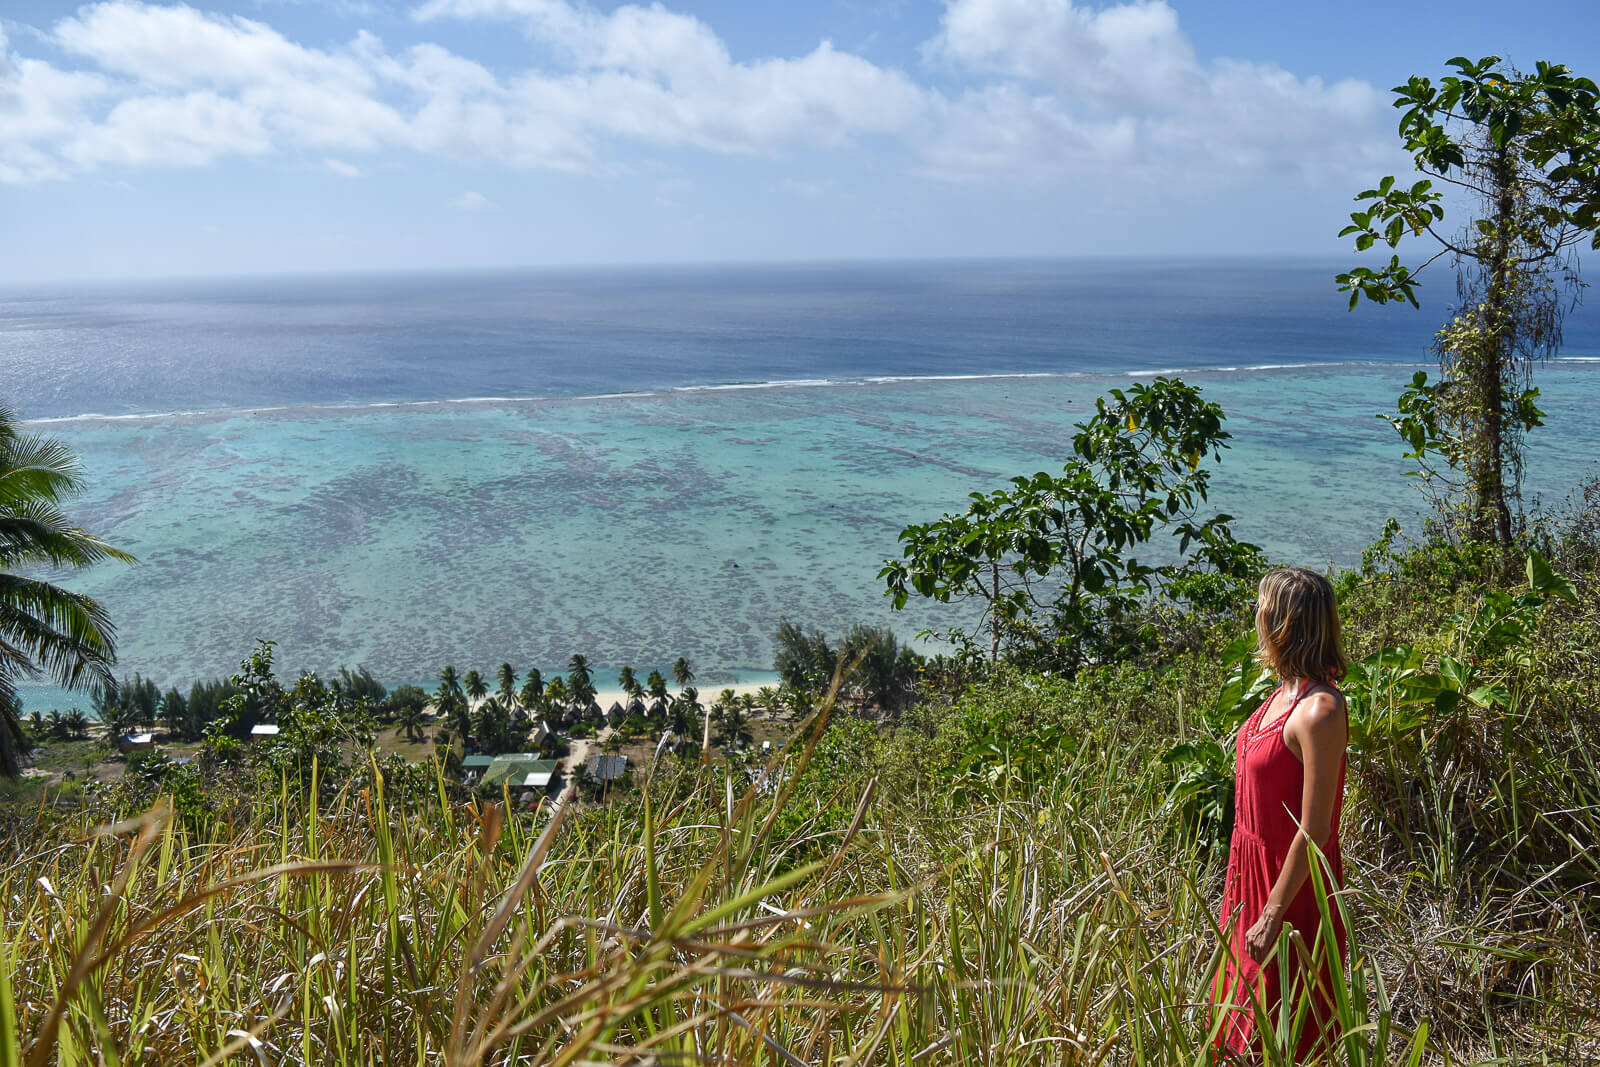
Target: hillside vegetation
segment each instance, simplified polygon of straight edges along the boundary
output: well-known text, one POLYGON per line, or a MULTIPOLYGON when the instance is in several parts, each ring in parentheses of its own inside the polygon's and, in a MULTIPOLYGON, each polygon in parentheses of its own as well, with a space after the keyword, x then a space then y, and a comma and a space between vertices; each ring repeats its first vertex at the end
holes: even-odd
MULTIPOLYGON (((198 795, 168 797, 135 777, 77 810, 46 805, 8 813, 0 881, 0 1064, 318 1063, 323 1064, 667 1062, 789 1064, 1202 1063, 1209 1054, 1209 982, 1221 959, 1215 926, 1230 762, 1218 774, 1209 754, 1261 685, 1236 640, 1248 629, 1241 604, 1167 614, 1156 650, 1063 677, 1002 667, 928 690, 895 721, 865 719, 823 702, 765 773, 668 757, 633 791, 598 809, 529 815, 458 795, 430 770, 355 758, 344 768, 278 769, 278 786, 259 793, 213 777, 198 795)), ((1341 1062, 1592 1062, 1600 1057, 1600 781, 1592 761, 1600 748, 1600 573, 1592 527, 1576 520, 1516 577, 1485 581, 1486 558, 1441 545, 1399 552, 1381 543, 1339 583, 1353 656, 1350 788, 1344 822, 1352 931, 1341 1062)))

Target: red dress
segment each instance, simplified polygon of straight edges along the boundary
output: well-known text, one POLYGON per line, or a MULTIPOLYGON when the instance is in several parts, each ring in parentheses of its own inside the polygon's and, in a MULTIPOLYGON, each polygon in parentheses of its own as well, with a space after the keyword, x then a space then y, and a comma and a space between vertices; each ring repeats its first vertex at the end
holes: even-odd
MULTIPOLYGON (((1248 956, 1245 933, 1258 920, 1298 831, 1304 781, 1304 765, 1283 740, 1283 724, 1310 687, 1303 682, 1289 711, 1263 730, 1261 719, 1274 698, 1270 696, 1242 726, 1237 739, 1235 815, 1220 926, 1230 951, 1215 989, 1225 1015, 1218 1042, 1230 1052, 1249 1060, 1260 1060, 1252 998, 1257 996, 1276 1025, 1281 997, 1286 990, 1293 1015, 1307 981, 1311 981, 1310 1012, 1301 1031, 1297 1057, 1301 1062, 1330 1052, 1337 1037, 1328 937, 1323 929, 1313 881, 1308 878, 1284 913, 1284 937, 1291 926, 1303 937, 1304 949, 1290 948, 1291 960, 1300 959, 1284 990, 1274 951, 1265 965, 1256 965, 1248 956)), ((1345 787, 1345 765, 1342 753, 1330 834, 1320 846, 1329 861, 1337 888, 1344 884, 1338 829, 1345 787)), ((1329 900, 1333 942, 1342 959, 1347 937, 1336 904, 1329 900)))

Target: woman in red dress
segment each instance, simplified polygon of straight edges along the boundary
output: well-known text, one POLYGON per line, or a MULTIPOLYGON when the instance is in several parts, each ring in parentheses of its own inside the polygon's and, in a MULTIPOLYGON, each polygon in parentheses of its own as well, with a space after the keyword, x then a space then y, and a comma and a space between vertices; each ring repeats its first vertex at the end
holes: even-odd
POLYGON ((1235 820, 1219 927, 1230 951, 1215 988, 1224 1014, 1218 1041, 1224 1050, 1248 1062, 1260 1062, 1264 1037, 1256 1031, 1258 1009, 1277 1026, 1281 1004, 1287 1002, 1290 1020, 1300 1017, 1295 1061, 1305 1063, 1328 1058, 1339 1037, 1334 1011, 1332 955, 1344 953, 1346 939, 1336 902, 1326 902, 1332 922, 1324 924, 1311 875, 1314 843, 1326 859, 1330 893, 1343 885, 1338 823, 1344 795, 1347 724, 1345 702, 1336 684, 1347 668, 1333 588, 1324 576, 1300 568, 1274 570, 1261 579, 1256 616, 1259 656, 1280 681, 1277 689, 1243 725, 1237 738, 1235 820), (1279 973, 1279 934, 1289 938, 1287 973, 1279 973))

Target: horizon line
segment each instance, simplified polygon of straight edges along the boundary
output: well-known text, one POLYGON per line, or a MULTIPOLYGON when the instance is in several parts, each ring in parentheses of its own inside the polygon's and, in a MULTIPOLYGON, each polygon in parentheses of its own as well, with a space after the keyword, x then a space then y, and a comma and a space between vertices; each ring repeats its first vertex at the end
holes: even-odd
POLYGON ((419 277, 530 274, 600 274, 632 271, 802 268, 1008 264, 1095 263, 1099 262, 1169 264, 1233 262, 1323 264, 1338 266, 1332 253, 1305 252, 1131 253, 1127 252, 994 255, 966 254, 920 256, 824 256, 781 259, 764 257, 712 259, 657 259, 544 263, 434 266, 373 266, 322 268, 290 268, 249 271, 85 275, 76 277, 13 279, 0 278, 0 293, 100 285, 172 284, 378 277, 419 277))

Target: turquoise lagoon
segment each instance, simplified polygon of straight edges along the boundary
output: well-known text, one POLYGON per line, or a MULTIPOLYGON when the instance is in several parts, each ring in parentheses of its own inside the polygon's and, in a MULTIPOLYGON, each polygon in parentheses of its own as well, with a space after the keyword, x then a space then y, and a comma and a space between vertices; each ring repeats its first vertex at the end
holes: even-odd
MULTIPOLYGON (((257 638, 275 639, 284 672, 364 664, 389 683, 430 680, 442 666, 560 670, 575 651, 586 654, 607 683, 622 663, 649 670, 688 655, 706 686, 769 672, 780 618, 836 632, 856 621, 891 625, 902 636, 964 620, 961 608, 919 604, 898 615, 887 608, 876 575, 903 526, 964 507, 966 493, 997 487, 1012 475, 1059 467, 1097 395, 1140 379, 1130 374, 1039 374, 694 388, 583 398, 284 407, 210 414, 40 420, 81 454, 91 487, 72 509, 82 523, 141 557, 140 567, 100 567, 69 582, 103 600, 119 626, 122 667, 170 685, 230 673, 257 638)), ((1352 564, 1390 515, 1414 532, 1425 506, 1391 429, 1378 419, 1416 366, 1366 363, 1182 372, 1226 409, 1235 439, 1216 474, 1211 505, 1236 516, 1235 534, 1266 546, 1274 559, 1317 567, 1352 564)), ((1552 362, 1537 372, 1550 424, 1532 436, 1528 493, 1553 506, 1595 467, 1594 442, 1600 441, 1600 362, 1552 362)), ((29 708, 53 706, 54 691, 25 690, 29 708)))

